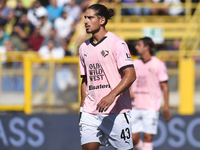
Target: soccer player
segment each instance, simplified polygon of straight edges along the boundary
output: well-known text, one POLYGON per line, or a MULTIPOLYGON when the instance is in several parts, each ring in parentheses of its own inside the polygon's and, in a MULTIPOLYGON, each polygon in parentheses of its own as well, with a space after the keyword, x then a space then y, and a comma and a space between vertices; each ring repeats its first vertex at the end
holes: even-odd
POLYGON ((154 135, 157 133, 157 129, 159 116, 159 110, 161 106, 162 92, 163 90, 164 98, 164 116, 167 121, 170 120, 171 116, 169 109, 169 105, 168 100, 169 99, 168 82, 167 84, 168 79, 167 70, 164 62, 153 56, 154 50, 154 44, 151 38, 145 37, 140 39, 135 47, 137 51, 141 58, 134 60, 134 64, 137 77, 136 81, 132 85, 129 89, 130 89, 130 93, 132 101, 132 109, 131 113, 132 127, 132 133, 133 143, 137 150, 152 150, 153 148, 152 140, 154 135), (139 138, 140 132, 143 132, 143 142, 139 138))
POLYGON ((82 80, 81 89, 81 105, 82 113, 79 124, 80 128, 82 150, 98 150, 100 146, 105 146, 110 145, 119 150, 132 150, 133 146, 132 141, 130 120, 131 100, 129 90, 129 88, 136 78, 135 72, 127 44, 119 37, 105 29, 108 20, 114 15, 114 11, 112 9, 108 9, 103 5, 99 4, 95 4, 88 7, 84 15, 85 19, 84 24, 85 24, 86 32, 92 34, 91 38, 87 40, 80 46, 79 53, 80 68, 82 80))

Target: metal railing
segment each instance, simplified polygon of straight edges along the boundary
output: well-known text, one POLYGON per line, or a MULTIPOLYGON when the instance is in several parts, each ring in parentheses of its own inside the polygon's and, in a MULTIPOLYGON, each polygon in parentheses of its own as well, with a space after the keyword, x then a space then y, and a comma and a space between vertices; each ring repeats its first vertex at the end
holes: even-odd
MULTIPOLYGON (((32 114, 32 106, 38 106, 38 103, 33 105, 33 101, 40 99, 39 100, 39 105, 43 105, 46 109, 46 113, 51 113, 53 105, 53 98, 55 98, 55 95, 53 87, 54 83, 53 83, 55 78, 56 66, 62 69, 63 64, 76 64, 75 72, 77 83, 78 81, 77 91, 80 92, 79 67, 78 68, 79 62, 78 57, 66 57, 62 59, 51 59, 45 60, 39 57, 36 52, 10 52, 3 55, 9 59, 4 60, 0 66, 0 83, 7 77, 10 76, 9 81, 11 80, 11 76, 14 76, 14 78, 19 79, 19 78, 23 80, 23 82, 20 82, 19 85, 24 87, 19 90, 11 91, 4 91, 2 88, 2 86, 8 86, 4 84, 0 84, 0 110, 1 111, 23 111, 27 114, 32 114), (13 67, 8 68, 2 67, 5 63, 10 63, 12 64, 16 62, 22 64, 17 68, 13 67), (39 67, 35 68, 33 64, 40 64, 44 67, 39 67), (14 59, 10 59, 12 55, 16 55, 14 59), (6 100, 5 98, 7 94, 10 97, 6 100), (33 87, 33 86, 37 80, 37 85, 33 87), (15 97, 18 95, 21 95, 20 98, 15 97), (16 103, 16 101, 21 101, 19 102, 16 103), (34 79, 38 79, 35 81, 34 79), (39 94, 39 99, 38 97, 39 94)), ((74 97, 78 97, 73 101, 66 104, 72 109, 77 109, 79 106, 80 94, 75 92, 74 97)), ((6 82, 6 84, 14 84, 11 82, 6 82)))
MULTIPOLYGON (((44 112, 51 113, 53 112, 53 107, 57 105, 55 102, 55 93, 53 87, 53 82, 55 77, 55 73, 57 70, 56 66, 60 67, 64 64, 75 64, 77 65, 72 67, 77 71, 73 76, 78 76, 75 78, 78 82, 78 85, 73 90, 78 92, 73 93, 73 97, 77 96, 75 101, 70 102, 70 97, 67 101, 66 105, 62 103, 63 107, 70 107, 71 109, 78 110, 79 106, 80 96, 80 79, 78 63, 79 62, 78 57, 64 57, 66 58, 56 60, 54 59, 43 60, 35 53, 22 52, 14 53, 10 53, 6 54, 7 58, 8 58, 15 53, 15 59, 7 61, 9 62, 20 62, 22 65, 22 67, 17 69, 13 68, 7 69, 0 67, 0 80, 2 83, 2 77, 13 75, 18 75, 22 76, 24 87, 21 91, 22 96, 20 101, 24 101, 20 104, 10 103, 6 104, 6 100, 4 99, 5 103, 0 105, 0 111, 24 111, 27 115, 37 111, 33 110, 37 107, 41 107, 41 109, 46 108, 44 112), (35 81, 34 79, 36 76, 40 76, 37 82, 37 86, 33 89, 33 85, 35 81), (44 64, 45 67, 38 68, 34 68, 34 64, 39 64, 44 64), (35 100, 39 101, 41 103, 34 103, 35 100), (20 60, 17 58, 22 58, 20 60), (45 86, 45 89, 42 88, 45 86)), ((166 62, 170 61, 171 62, 175 62, 182 63, 183 61, 179 59, 179 51, 159 51, 156 55, 158 58, 166 62)), ((174 76, 174 75, 179 77, 183 74, 182 72, 186 71, 185 75, 188 73, 185 67, 168 68, 168 74, 174 76)), ((183 93, 181 88, 184 87, 185 78, 184 80, 179 80, 179 84, 178 89, 179 93, 183 93)), ((6 92, 0 89, 0 96, 8 95, 12 95, 14 92, 6 92)), ((189 64, 187 68, 193 68, 199 75, 200 70, 189 64)), ((190 56, 200 56, 200 52, 190 53, 190 56)), ((14 94, 12 100, 14 103, 15 96, 20 95, 15 93, 14 94)), ((194 95, 194 91, 191 93, 186 92, 187 95, 192 94, 194 95)), ((180 107, 181 103, 177 103, 176 107, 180 107)), ((194 80, 195 76, 190 76, 191 79, 194 80)), ((137 58, 137 56, 134 56, 133 59, 137 58)), ((66 94, 63 98, 66 99, 66 94)), ((196 84, 193 81, 192 84, 196 84)), ((194 105, 194 102, 190 104, 194 105)))

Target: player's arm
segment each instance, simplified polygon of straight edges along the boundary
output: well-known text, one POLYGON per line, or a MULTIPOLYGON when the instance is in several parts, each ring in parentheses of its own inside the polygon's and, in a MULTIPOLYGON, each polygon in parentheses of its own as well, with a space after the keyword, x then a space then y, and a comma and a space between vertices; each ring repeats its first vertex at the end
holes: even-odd
POLYGON ((82 76, 81 90, 81 99, 80 108, 80 112, 79 121, 80 121, 82 113, 82 109, 84 104, 84 101, 86 97, 86 90, 87 82, 87 78, 85 75, 83 78, 82 76))
POLYGON ((171 119, 171 116, 169 108, 169 90, 167 81, 163 82, 160 82, 160 85, 164 95, 164 110, 163 108, 165 120, 168 121, 171 119))
POLYGON ((131 100, 134 100, 135 96, 134 97, 134 93, 131 88, 133 87, 131 85, 129 88, 131 100))
POLYGON ((82 79, 81 88, 81 100, 80 107, 83 107, 85 98, 86 98, 86 90, 87 82, 87 78, 85 75, 82 79))
POLYGON ((101 100, 97 105, 97 108, 95 108, 101 112, 106 111, 113 102, 115 98, 115 97, 124 92, 128 89, 135 80, 136 78, 135 70, 134 67, 129 67, 125 69, 121 72, 123 73, 123 77, 119 84, 106 96, 103 98, 101 100))
POLYGON ((83 53, 80 45, 79 52, 79 62, 80 72, 82 80, 81 87, 81 97, 80 110, 81 113, 82 109, 82 108, 84 104, 85 96, 86 98, 86 93, 87 79, 86 68, 83 56, 83 53))

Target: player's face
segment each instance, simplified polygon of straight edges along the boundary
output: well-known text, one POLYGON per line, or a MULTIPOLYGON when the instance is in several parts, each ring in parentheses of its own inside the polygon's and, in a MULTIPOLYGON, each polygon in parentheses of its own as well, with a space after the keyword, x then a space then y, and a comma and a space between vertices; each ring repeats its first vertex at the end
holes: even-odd
POLYGON ((87 9, 84 16, 85 18, 84 25, 85 23, 86 32, 89 33, 94 33, 98 31, 99 31, 101 24, 100 20, 95 13, 96 12, 92 9, 87 9))
POLYGON ((146 52, 146 47, 143 42, 144 41, 140 40, 137 42, 137 45, 135 47, 137 51, 138 54, 140 55, 144 54, 145 50, 146 52))

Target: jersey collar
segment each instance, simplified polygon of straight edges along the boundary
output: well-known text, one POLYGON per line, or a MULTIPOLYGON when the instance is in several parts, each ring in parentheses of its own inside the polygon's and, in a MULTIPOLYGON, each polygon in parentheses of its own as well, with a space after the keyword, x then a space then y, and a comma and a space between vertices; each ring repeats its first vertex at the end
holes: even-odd
POLYGON ((94 46, 96 46, 102 42, 108 37, 106 36, 104 36, 99 42, 95 43, 93 43, 93 38, 90 39, 90 43, 94 46))
POLYGON ((144 64, 148 63, 152 58, 148 59, 150 60, 144 61, 141 56, 140 58, 144 64))

